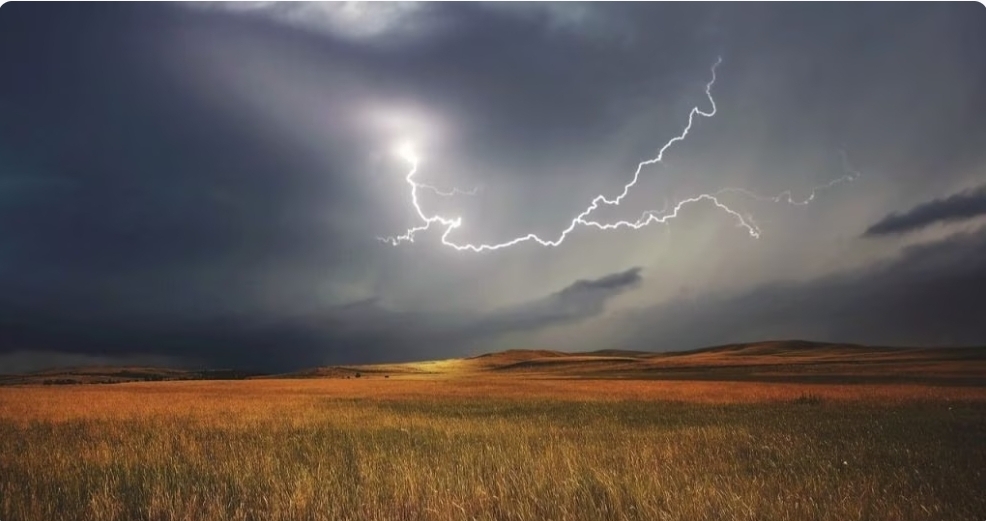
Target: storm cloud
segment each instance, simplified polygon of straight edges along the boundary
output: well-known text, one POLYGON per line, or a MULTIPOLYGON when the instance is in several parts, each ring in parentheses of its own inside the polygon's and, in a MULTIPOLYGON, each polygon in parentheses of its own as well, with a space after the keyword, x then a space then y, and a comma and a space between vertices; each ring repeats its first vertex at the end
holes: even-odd
POLYGON ((902 213, 893 213, 888 215, 868 228, 863 236, 872 237, 894 234, 902 234, 939 223, 945 223, 966 220, 986 214, 986 185, 977 188, 965 190, 959 193, 940 199, 931 200, 902 213))
POLYGON ((981 233, 948 237, 951 227, 933 227, 916 247, 909 229, 981 215, 983 188, 936 200, 945 187, 986 186, 986 10, 977 4, 761 4, 555 3, 303 4, 8 4, 0 9, 0 335, 0 359, 22 368, 71 363, 146 363, 277 371, 316 365, 460 356, 511 347, 672 349, 766 337, 909 343, 986 342, 969 288, 980 282, 981 233), (462 218, 453 240, 487 244, 533 234, 554 238, 598 196, 617 197, 638 166, 681 133, 693 108, 712 109, 704 90, 718 58, 714 118, 697 117, 687 137, 668 148, 662 163, 647 165, 620 205, 601 204, 591 217, 601 223, 631 220, 701 194, 718 193, 733 215, 704 199, 665 223, 636 230, 577 227, 556 248, 524 244, 480 254, 447 249, 435 227, 396 248, 380 241, 420 223, 406 180, 408 165, 394 150, 409 142, 421 159, 415 179, 445 190, 481 188, 472 196, 419 193, 423 212, 462 218), (759 239, 736 226, 736 214, 758 224, 759 239))
POLYGON ((734 295, 707 295, 631 312, 618 319, 628 333, 622 340, 634 348, 648 350, 684 349, 748 341, 809 338, 821 341, 920 346, 979 345, 986 343, 983 327, 986 316, 986 302, 982 297, 982 288, 986 287, 986 227, 973 232, 953 235, 939 241, 908 247, 895 257, 867 267, 801 282, 777 282, 734 295))
POLYGON ((229 317, 211 320, 130 320, 126 322, 74 318, 69 315, 26 309, 9 300, 0 311, 0 360, 6 360, 5 371, 45 368, 54 359, 73 364, 86 360, 128 362, 153 361, 160 365, 183 365, 201 368, 229 368, 276 372, 332 363, 358 363, 412 360, 440 356, 455 356, 473 352, 478 342, 512 333, 527 332, 581 321, 602 314, 606 302, 641 285, 640 267, 594 279, 580 280, 547 296, 485 314, 463 313, 437 315, 387 309, 374 298, 336 306, 314 315, 275 320, 252 317, 229 317), (40 355, 32 356, 28 346, 42 347, 40 355))
POLYGON ((625 271, 611 274, 594 280, 579 280, 557 292, 540 299, 493 312, 489 315, 464 328, 464 335, 490 336, 511 332, 533 330, 552 325, 578 321, 598 315, 603 312, 604 304, 610 299, 639 286, 642 281, 640 266, 625 271))

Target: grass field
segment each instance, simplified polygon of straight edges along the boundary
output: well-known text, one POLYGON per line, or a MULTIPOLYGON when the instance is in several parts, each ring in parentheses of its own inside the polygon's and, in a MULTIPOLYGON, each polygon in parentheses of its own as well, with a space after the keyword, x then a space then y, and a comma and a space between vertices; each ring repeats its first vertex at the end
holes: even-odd
POLYGON ((263 520, 378 519, 423 520, 469 519, 810 520, 984 520, 986 512, 986 388, 965 386, 776 384, 755 382, 692 382, 518 378, 369 378, 339 379, 155 382, 80 386, 20 386, 0 388, 0 520, 263 520))

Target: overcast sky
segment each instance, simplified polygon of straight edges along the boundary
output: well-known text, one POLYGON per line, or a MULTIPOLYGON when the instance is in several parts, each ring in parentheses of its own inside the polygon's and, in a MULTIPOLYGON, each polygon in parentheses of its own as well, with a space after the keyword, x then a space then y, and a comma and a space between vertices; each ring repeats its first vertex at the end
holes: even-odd
POLYGON ((0 15, 0 371, 9 372, 78 364, 144 364, 281 371, 313 365, 466 356, 505 348, 678 350, 731 342, 784 338, 903 345, 986 344, 986 8, 979 4, 459 4, 258 4, 4 4, 0 15), (497 244, 530 234, 554 241, 597 196, 617 197, 639 166, 685 130, 695 109, 687 137, 667 148, 660 163, 646 165, 620 205, 602 205, 590 218, 601 225, 636 220, 649 209, 666 222, 606 231, 578 224, 556 248, 528 242, 480 254, 444 246, 441 222, 395 246, 379 241, 424 224, 412 204, 404 145, 419 159, 413 182, 476 192, 445 197, 421 188, 416 196, 424 212, 462 222, 445 237, 455 244, 497 244), (704 194, 719 195, 679 206, 680 202, 704 194))

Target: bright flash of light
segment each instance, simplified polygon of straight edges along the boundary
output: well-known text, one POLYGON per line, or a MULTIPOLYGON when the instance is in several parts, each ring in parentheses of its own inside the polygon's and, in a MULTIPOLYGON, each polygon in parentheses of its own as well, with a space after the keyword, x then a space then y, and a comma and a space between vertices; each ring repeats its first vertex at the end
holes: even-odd
POLYGON ((685 139, 691 130, 696 116, 711 118, 716 114, 717 110, 711 90, 716 80, 716 70, 722 61, 720 56, 711 68, 711 79, 705 86, 705 93, 711 108, 706 112, 696 106, 689 113, 687 124, 682 131, 664 144, 655 157, 640 162, 631 179, 615 197, 609 198, 602 194, 595 196, 586 208, 572 219, 567 227, 560 231, 554 239, 545 239, 531 232, 500 243, 472 243, 455 241, 451 238, 452 232, 462 225, 461 217, 446 217, 438 214, 429 215, 422 209, 418 196, 419 189, 426 189, 445 196, 460 194, 472 195, 476 191, 466 192, 457 189, 443 191, 414 179, 419 167, 419 159, 410 144, 402 144, 397 153, 411 165, 405 179, 410 188, 411 202, 422 224, 409 229, 402 235, 377 238, 381 241, 396 246, 404 242, 414 242, 415 234, 429 229, 433 225, 444 228, 441 238, 441 243, 458 251, 480 252, 497 250, 529 242, 548 247, 557 247, 579 226, 594 228, 601 230, 612 230, 624 228, 637 229, 656 223, 665 223, 679 216, 681 210, 687 206, 703 202, 712 205, 728 214, 753 238, 760 238, 761 232, 751 217, 745 216, 723 203, 718 197, 728 193, 738 193, 763 201, 784 202, 796 205, 805 205, 812 201, 818 192, 840 183, 856 179, 860 174, 849 167, 846 155, 842 154, 844 167, 849 173, 824 185, 813 188, 805 200, 795 200, 789 190, 772 197, 762 196, 744 189, 736 188, 727 188, 711 193, 704 193, 678 201, 668 209, 668 203, 662 211, 646 211, 635 221, 621 220, 609 224, 590 219, 590 215, 602 205, 618 206, 637 183, 644 167, 661 162, 666 151, 674 144, 685 139))
POLYGON ((413 164, 417 162, 418 158, 417 154, 414 149, 413 145, 409 142, 403 142, 397 147, 395 151, 397 155, 406 161, 413 164))

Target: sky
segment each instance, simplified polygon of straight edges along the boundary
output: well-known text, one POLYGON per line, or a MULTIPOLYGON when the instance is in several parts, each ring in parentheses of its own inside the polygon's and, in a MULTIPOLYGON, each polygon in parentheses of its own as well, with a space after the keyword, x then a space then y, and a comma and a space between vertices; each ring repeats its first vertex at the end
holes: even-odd
POLYGON ((64 366, 110 364, 287 371, 319 365, 402 361, 467 356, 504 349, 668 351, 770 339, 932 346, 986 344, 986 8, 977 3, 672 3, 379 3, 3 4, 0 14, 0 373, 64 366), (632 183, 618 204, 600 204, 583 220, 606 225, 653 215, 663 222, 605 230, 575 221, 600 196, 612 201, 632 183), (527 241, 491 251, 459 251, 447 244, 498 245, 533 234, 557 246, 527 241), (386 242, 426 223, 421 216, 448 219, 412 234, 413 241, 386 242))

